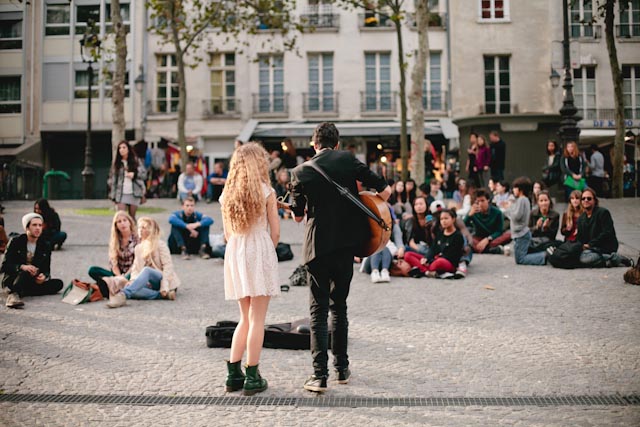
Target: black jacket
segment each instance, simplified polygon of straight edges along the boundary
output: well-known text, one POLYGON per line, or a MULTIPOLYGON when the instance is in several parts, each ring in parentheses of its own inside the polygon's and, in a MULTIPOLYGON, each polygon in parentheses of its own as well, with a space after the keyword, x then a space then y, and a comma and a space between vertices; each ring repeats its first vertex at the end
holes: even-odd
POLYGON ((612 218, 610 213, 607 209, 595 206, 590 219, 584 211, 579 217, 577 222, 578 230, 576 239, 583 244, 588 244, 590 248, 604 254, 609 254, 617 251, 618 247, 618 243, 612 218))
MULTIPOLYGON (((359 246, 366 237, 368 224, 361 210, 339 194, 335 187, 311 167, 301 164, 292 171, 292 209, 296 217, 304 216, 306 207, 307 213, 303 253, 305 264, 318 257, 340 249, 359 246)), ((316 154, 312 160, 330 177, 339 184, 349 189, 352 194, 358 194, 356 180, 361 181, 365 188, 373 188, 380 192, 387 187, 386 181, 374 173, 364 164, 355 158, 350 152, 326 149, 316 154)))
MULTIPOLYGON (((4 259, 0 268, 0 272, 4 273, 3 286, 6 286, 6 283, 12 283, 19 271, 20 266, 27 263, 27 234, 22 234, 11 239, 8 245, 4 259)), ((48 279, 50 276, 51 250, 49 245, 43 238, 39 238, 36 244, 36 250, 31 264, 37 267, 40 273, 43 273, 48 279)))

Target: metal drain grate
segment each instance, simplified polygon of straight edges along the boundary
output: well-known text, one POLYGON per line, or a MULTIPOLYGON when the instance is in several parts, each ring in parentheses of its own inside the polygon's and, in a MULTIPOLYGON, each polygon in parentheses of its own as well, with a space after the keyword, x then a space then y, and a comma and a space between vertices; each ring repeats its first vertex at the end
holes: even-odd
POLYGON ((168 405, 248 406, 332 407, 362 408, 367 407, 466 407, 470 406, 491 407, 540 406, 546 407, 569 406, 640 406, 640 395, 564 396, 499 397, 446 397, 406 398, 330 397, 321 396, 305 398, 221 396, 160 396, 138 395, 87 395, 65 394, 16 394, 0 394, 0 402, 21 402, 67 404, 104 404, 145 406, 168 405))

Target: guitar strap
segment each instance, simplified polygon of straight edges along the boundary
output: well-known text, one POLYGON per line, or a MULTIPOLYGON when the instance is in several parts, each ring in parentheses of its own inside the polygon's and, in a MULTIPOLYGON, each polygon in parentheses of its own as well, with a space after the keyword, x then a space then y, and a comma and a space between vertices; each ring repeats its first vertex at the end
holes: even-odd
POLYGON ((339 194, 355 205, 369 217, 375 221, 380 227, 386 231, 390 231, 390 227, 375 213, 360 201, 360 199, 354 195, 346 188, 342 186, 327 175, 321 167, 311 160, 304 163, 306 166, 310 166, 336 188, 339 194))

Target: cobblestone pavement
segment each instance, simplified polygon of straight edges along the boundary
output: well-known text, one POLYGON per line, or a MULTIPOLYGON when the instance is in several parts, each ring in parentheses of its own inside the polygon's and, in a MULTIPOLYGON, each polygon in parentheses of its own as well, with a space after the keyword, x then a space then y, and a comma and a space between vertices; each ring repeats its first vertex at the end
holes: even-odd
MULTIPOLYGON (((559 270, 548 267, 515 266, 512 257, 476 255, 465 281, 393 278, 391 284, 371 284, 367 276, 356 271, 349 300, 350 348, 353 376, 349 385, 330 384, 327 397, 489 397, 640 394, 640 288, 623 284, 623 268, 600 270, 559 270)), ((207 349, 204 328, 222 319, 237 320, 237 304, 224 300, 222 261, 173 258, 183 284, 175 301, 131 301, 123 308, 109 311, 102 302, 75 306, 60 303, 60 296, 26 298, 25 310, 0 309, 0 389, 5 393, 183 396, 224 396, 226 349, 207 349)), ((352 425, 558 425, 640 425, 640 406, 492 407, 488 406, 367 408, 248 406, 145 406, 0 402, 0 425, 237 425, 248 421, 256 425, 322 425, 346 421, 352 425)), ((68 283, 72 278, 87 279, 90 265, 105 265, 110 217, 79 215, 75 208, 109 206, 107 201, 53 201, 69 237, 62 251, 54 251, 52 274, 68 283)), ((263 396, 305 398, 314 396, 300 387, 310 372, 310 352, 264 349, 260 367, 270 386, 263 396)), ((636 256, 640 247, 640 204, 634 199, 602 203, 611 208, 624 254, 636 256)), ((272 300, 266 322, 277 323, 308 317, 308 289, 295 287, 272 300)), ((282 284, 300 261, 302 225, 283 220, 281 241, 291 243, 296 258, 279 264, 282 284)), ((18 232, 21 215, 33 206, 27 202, 4 202, 6 229, 18 232)), ((167 213, 179 207, 175 200, 151 200, 148 205, 167 209, 155 215, 168 235, 167 213)), ((212 233, 222 232, 218 204, 197 206, 215 218, 212 233)))

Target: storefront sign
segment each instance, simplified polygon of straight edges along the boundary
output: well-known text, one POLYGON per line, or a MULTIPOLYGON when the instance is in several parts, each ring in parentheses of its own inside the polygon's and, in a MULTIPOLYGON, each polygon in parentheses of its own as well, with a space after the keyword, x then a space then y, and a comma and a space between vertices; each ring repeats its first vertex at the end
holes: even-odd
MULTIPOLYGON (((593 120, 593 128, 616 128, 615 120, 610 120, 593 120)), ((624 124, 626 128, 636 127, 640 126, 640 120, 625 119, 624 124)))

